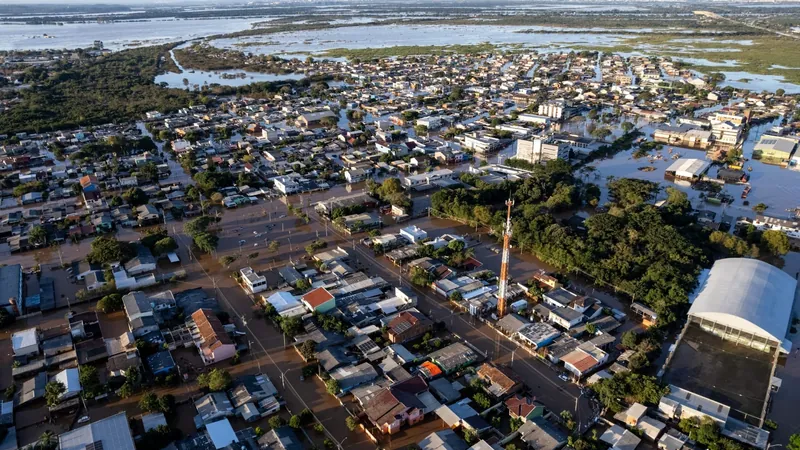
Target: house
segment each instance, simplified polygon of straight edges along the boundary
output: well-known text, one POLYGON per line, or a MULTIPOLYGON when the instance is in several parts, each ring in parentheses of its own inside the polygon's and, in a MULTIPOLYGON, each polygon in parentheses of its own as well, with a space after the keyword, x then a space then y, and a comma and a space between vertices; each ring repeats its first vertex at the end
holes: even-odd
POLYGON ((124 265, 126 273, 130 276, 134 276, 155 271, 156 267, 156 260, 149 249, 143 245, 137 243, 136 248, 136 256, 129 261, 124 265))
POLYGON ((196 409, 198 413, 195 417, 195 425, 199 429, 223 418, 232 416, 234 413, 234 407, 224 392, 212 392, 201 397, 194 402, 196 409))
POLYGON ((411 226, 400 229, 399 234, 403 237, 412 243, 417 244, 426 239, 427 239, 428 235, 426 231, 420 228, 415 225, 411 225, 411 226))
POLYGON ((659 450, 681 450, 690 438, 676 429, 670 427, 661 437, 657 443, 659 450))
POLYGON ((567 330, 571 329, 581 323, 584 319, 583 314, 571 308, 563 307, 557 307, 549 311, 549 321, 567 330))
POLYGON ((505 406, 507 407, 509 414, 512 418, 519 418, 527 420, 531 420, 537 417, 542 417, 545 412, 545 407, 530 397, 518 395, 514 395, 505 400, 505 406))
POLYGON ((403 343, 417 338, 429 332, 433 329, 433 322, 420 312, 416 311, 403 311, 393 318, 388 324, 388 338, 391 343, 403 343))
POLYGON ((87 291, 92 291, 100 288, 104 286, 108 283, 105 278, 105 273, 99 270, 89 272, 85 277, 85 283, 87 291))
POLYGON ((613 425, 601 435, 600 440, 609 445, 611 450, 635 450, 641 441, 641 439, 631 432, 622 428, 618 425, 613 425))
POLYGON ((266 298, 264 298, 264 302, 270 304, 281 317, 291 317, 304 315, 307 311, 303 303, 300 302, 295 296, 288 292, 284 291, 278 291, 266 298))
MULTIPOLYGON (((526 343, 535 349, 539 349, 548 345, 562 334, 554 327, 544 322, 536 322, 522 325, 517 332, 516 337, 520 340, 526 343)), ((513 317, 513 315, 508 315, 502 318, 513 317)))
POLYGON ((427 408, 425 403, 420 399, 420 395, 428 392, 428 384, 419 376, 415 376, 394 384, 382 390, 368 399, 363 405, 365 413, 374 426, 381 430, 385 434, 395 434, 404 425, 412 426, 423 420, 427 408))
POLYGON ((138 351, 134 350, 134 351, 116 354, 117 355, 110 356, 106 364, 106 368, 110 377, 125 377, 130 369, 139 369, 142 364, 138 351))
POLYGON ((451 429, 444 430, 432 433, 417 444, 420 450, 468 450, 469 446, 466 442, 451 429))
POLYGON ((301 297, 302 303, 312 312, 316 312, 325 313, 335 308, 336 304, 335 298, 328 290, 323 287, 319 287, 307 293, 301 297))
POLYGON ((39 336, 36 328, 30 328, 12 334, 11 343, 12 341, 12 350, 15 357, 19 357, 39 354, 39 336))
POLYGON ((23 382, 19 392, 17 406, 20 406, 29 402, 44 398, 45 388, 47 381, 47 374, 43 371, 38 373, 33 377, 23 382))
POLYGON ((332 111, 328 110, 303 114, 298 117, 297 122, 298 126, 308 128, 318 126, 320 126, 323 119, 330 118, 336 121, 336 116, 332 111))
POLYGON ((582 378, 597 367, 605 362, 608 358, 608 354, 598 348, 590 343, 584 343, 570 352, 560 358, 564 363, 566 369, 579 379, 582 378))
POLYGON ((278 391, 268 377, 264 374, 257 375, 246 375, 239 378, 236 382, 233 388, 228 391, 231 403, 235 409, 235 414, 241 416, 247 421, 257 420, 259 418, 277 412, 280 407, 280 403, 276 398, 278 391))
POLYGON ((159 412, 146 414, 141 417, 142 422, 145 433, 151 430, 153 430, 160 426, 167 426, 166 418, 163 413, 159 412))
POLYGON ((363 363, 355 366, 339 367, 329 374, 332 376, 330 377, 338 381, 341 392, 346 393, 359 386, 371 382, 379 376, 374 367, 368 362, 363 363))
POLYGON ((348 184, 353 184, 358 183, 363 181, 368 178, 369 174, 366 170, 357 168, 356 169, 352 169, 345 171, 345 178, 348 184))
POLYGON ((170 352, 165 349, 147 357, 147 363, 152 374, 156 376, 169 374, 171 372, 175 369, 175 363, 170 352))
POLYGON ((305 450, 301 442, 292 428, 288 426, 283 426, 278 428, 270 430, 258 439, 258 444, 261 450, 305 450))
POLYGON ((5 307, 9 313, 15 316, 20 315, 20 309, 19 302, 22 302, 23 296, 23 287, 22 266, 19 264, 12 264, 6 266, 0 267, 0 303, 1 307, 5 307))
POLYGON ((446 375, 473 363, 477 360, 477 354, 468 346, 460 342, 456 342, 446 347, 431 353, 429 356, 432 362, 436 364, 446 375))
POLYGON ((124 411, 114 415, 68 431, 58 436, 58 450, 100 450, 104 448, 111 450, 136 450, 129 426, 128 419, 124 411))
POLYGON ((239 270, 240 278, 245 287, 247 292, 251 293, 255 293, 263 291, 267 289, 267 284, 266 277, 257 273, 250 267, 246 267, 239 270))
POLYGON ((436 186, 436 183, 442 180, 451 180, 454 175, 454 171, 447 169, 442 169, 417 175, 407 176, 402 180, 405 187, 411 189, 418 189, 416 190, 431 188, 436 186))
POLYGON ((59 398, 62 401, 78 396, 82 390, 82 388, 79 379, 79 372, 78 368, 70 368, 58 372, 52 379, 52 381, 56 381, 62 383, 66 389, 59 398))
POLYGON ((232 358, 236 352, 236 346, 233 341, 225 330, 220 320, 216 316, 212 310, 203 308, 196 311, 191 315, 193 326, 191 329, 195 344, 200 354, 201 358, 206 365, 212 364, 232 358))
POLYGON ((563 432, 555 425, 543 417, 536 418, 525 422, 518 430, 522 441, 526 443, 529 449, 538 450, 558 450, 566 444, 568 439, 567 435, 563 432))
POLYGON ((484 382, 486 391, 497 398, 502 398, 517 391, 522 387, 522 383, 518 375, 509 368, 501 366, 496 366, 489 363, 484 363, 479 368, 476 375, 484 382))
POLYGON ((140 205, 136 208, 137 220, 140 225, 151 224, 161 221, 160 215, 157 209, 153 205, 149 204, 140 205))

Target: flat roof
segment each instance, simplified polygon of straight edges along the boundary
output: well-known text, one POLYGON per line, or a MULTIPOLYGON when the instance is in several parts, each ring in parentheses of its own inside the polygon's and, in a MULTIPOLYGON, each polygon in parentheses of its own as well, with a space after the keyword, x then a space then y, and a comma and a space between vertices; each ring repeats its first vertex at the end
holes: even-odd
POLYGON ((19 349, 33 345, 38 344, 38 334, 36 328, 31 328, 17 332, 12 335, 12 349, 19 349))
POLYGON ((676 176, 683 177, 696 177, 701 175, 708 170, 711 162, 703 160, 690 158, 681 158, 677 160, 666 169, 666 172, 674 172, 676 176))
POLYGON ((728 341, 703 330, 695 323, 689 323, 683 337, 673 355, 664 375, 665 382, 679 387, 728 406, 732 409, 760 418, 767 392, 770 388, 772 368, 772 354, 728 341))

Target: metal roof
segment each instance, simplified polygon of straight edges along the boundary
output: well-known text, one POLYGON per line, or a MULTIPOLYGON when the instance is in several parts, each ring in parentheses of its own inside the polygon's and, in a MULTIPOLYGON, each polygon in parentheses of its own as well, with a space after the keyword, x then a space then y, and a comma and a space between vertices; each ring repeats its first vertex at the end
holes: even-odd
POLYGON ((699 288, 699 292, 689 311, 690 316, 726 325, 732 328, 782 342, 785 338, 792 311, 797 283, 795 279, 781 270, 767 263, 753 259, 739 258, 729 258, 716 261, 703 284, 699 288))
POLYGON ((667 168, 665 172, 674 172, 676 176, 689 178, 692 177, 696 177, 702 175, 710 166, 710 162, 704 160, 688 158, 680 158, 667 168))
POLYGON ((92 423, 68 432, 59 435, 59 450, 84 450, 91 446, 98 448, 98 442, 103 448, 117 450, 134 450, 134 444, 129 427, 126 413, 122 412, 115 415, 92 423))

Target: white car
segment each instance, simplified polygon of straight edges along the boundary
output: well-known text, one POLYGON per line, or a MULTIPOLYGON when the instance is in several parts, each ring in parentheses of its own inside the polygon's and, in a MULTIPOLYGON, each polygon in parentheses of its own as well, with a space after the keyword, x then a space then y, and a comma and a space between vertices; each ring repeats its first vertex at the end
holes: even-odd
POLYGON ((257 236, 258 236, 258 235, 257 231, 253 231, 253 234, 257 236))
POLYGON ((80 424, 85 423, 90 421, 90 417, 88 416, 82 416, 82 417, 78 419, 77 423, 80 424))

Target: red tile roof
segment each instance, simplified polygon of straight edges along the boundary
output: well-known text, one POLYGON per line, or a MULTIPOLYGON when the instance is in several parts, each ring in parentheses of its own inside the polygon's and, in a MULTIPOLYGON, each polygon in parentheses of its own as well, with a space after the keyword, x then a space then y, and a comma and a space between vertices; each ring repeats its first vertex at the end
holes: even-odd
POLYGON ((221 322, 214 314, 212 310, 203 308, 196 311, 191 315, 203 340, 202 348, 213 351, 223 345, 232 345, 233 343, 228 334, 225 330, 221 322))
POLYGON ((324 287, 320 287, 309 292, 302 296, 302 300, 306 302, 312 309, 316 309, 318 307, 334 298, 334 296, 328 291, 324 287))

